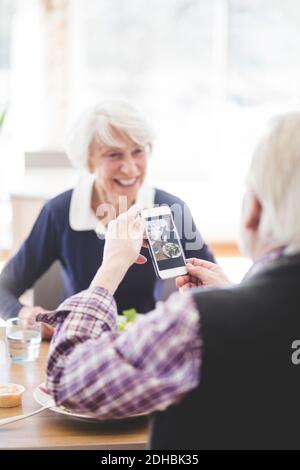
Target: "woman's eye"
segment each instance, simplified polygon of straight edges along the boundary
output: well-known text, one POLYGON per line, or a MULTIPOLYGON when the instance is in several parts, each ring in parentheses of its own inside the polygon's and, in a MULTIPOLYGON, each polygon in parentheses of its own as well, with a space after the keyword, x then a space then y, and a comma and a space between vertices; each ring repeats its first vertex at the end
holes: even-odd
POLYGON ((113 160, 116 159, 121 158, 122 156, 122 154, 120 153, 115 152, 117 153, 112 153, 108 155, 108 158, 113 160))
POLYGON ((143 149, 136 149, 133 151, 133 155, 138 156, 143 154, 144 153, 143 149))

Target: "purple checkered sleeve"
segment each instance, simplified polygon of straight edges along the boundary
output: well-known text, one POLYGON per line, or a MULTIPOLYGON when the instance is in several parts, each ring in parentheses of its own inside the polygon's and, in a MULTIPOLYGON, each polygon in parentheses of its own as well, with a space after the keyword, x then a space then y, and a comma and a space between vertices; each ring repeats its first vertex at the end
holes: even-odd
POLYGON ((85 413, 98 418, 117 418, 164 409, 181 398, 186 393, 198 385, 201 357, 201 345, 199 321, 199 314, 190 295, 174 293, 166 303, 159 303, 156 309, 146 315, 141 316, 132 327, 123 333, 118 333, 116 323, 117 311, 115 301, 107 290, 98 287, 89 289, 68 299, 54 312, 49 312, 38 315, 39 320, 56 326, 55 332, 50 348, 47 369, 47 387, 56 403, 76 412, 85 413))

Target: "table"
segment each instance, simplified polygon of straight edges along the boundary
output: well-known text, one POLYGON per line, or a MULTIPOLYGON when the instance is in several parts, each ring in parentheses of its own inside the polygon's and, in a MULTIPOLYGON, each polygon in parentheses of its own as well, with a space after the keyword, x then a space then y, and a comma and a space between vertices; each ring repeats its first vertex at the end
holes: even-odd
MULTIPOLYGON (((37 449, 42 450, 46 449, 91 450, 118 450, 131 449, 136 450, 145 449, 148 438, 148 417, 141 417, 118 421, 93 423, 65 416, 50 410, 45 411, 28 419, 13 423, 0 429, 0 450, 17 449, 37 449)), ((25 388, 22 406, 15 408, 0 408, 0 419, 33 411, 41 406, 33 399, 33 389, 45 380, 45 367, 49 343, 42 342, 39 360, 22 365, 13 364, 8 356, 5 341, 5 328, 0 326, 0 384, 9 382, 22 384, 25 388)))

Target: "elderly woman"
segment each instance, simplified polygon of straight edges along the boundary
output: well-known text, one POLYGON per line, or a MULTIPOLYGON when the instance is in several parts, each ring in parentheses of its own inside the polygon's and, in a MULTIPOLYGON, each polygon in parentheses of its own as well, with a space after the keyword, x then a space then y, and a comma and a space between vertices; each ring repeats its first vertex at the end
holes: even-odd
MULTIPOLYGON (((90 174, 85 176, 74 189, 64 192, 46 203, 37 219, 29 236, 18 252, 6 265, 0 277, 0 312, 5 319, 17 315, 27 318, 35 318, 38 307, 27 307, 21 304, 18 299, 25 290, 32 287, 35 282, 51 265, 55 260, 59 260, 63 270, 63 298, 88 288, 102 261, 105 229, 108 222, 136 202, 149 207, 163 204, 182 209, 175 214, 177 227, 182 237, 182 244, 187 258, 195 257, 213 261, 213 256, 201 239, 188 208, 179 198, 145 183, 148 159, 152 148, 152 133, 144 117, 130 104, 120 101, 105 101, 83 113, 69 133, 67 145, 67 153, 75 166, 87 169, 90 174)), ((115 297, 119 313, 128 308, 133 308, 142 313, 150 311, 161 294, 161 282, 158 283, 151 262, 142 266, 137 264, 131 267, 117 291, 115 297)), ((142 252, 147 257, 147 248, 142 252)))

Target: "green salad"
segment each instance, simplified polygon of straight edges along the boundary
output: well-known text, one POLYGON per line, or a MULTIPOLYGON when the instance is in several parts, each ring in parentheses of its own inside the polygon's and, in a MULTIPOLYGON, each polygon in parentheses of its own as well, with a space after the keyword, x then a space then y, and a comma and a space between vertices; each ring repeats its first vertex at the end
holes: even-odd
POLYGON ((119 331, 122 332, 124 331, 133 324, 133 322, 137 319, 138 315, 134 307, 130 309, 122 311, 123 315, 118 315, 117 320, 117 326, 119 331))

